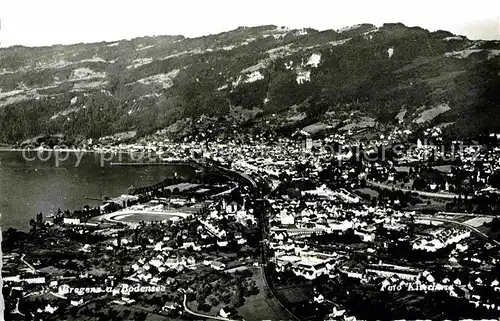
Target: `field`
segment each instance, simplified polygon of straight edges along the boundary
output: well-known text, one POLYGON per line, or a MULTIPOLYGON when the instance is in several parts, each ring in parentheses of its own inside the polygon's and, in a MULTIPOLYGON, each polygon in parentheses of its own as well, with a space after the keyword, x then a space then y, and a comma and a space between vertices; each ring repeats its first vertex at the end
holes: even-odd
POLYGON ((352 122, 344 126, 339 130, 346 131, 365 128, 370 127, 374 127, 376 124, 375 119, 368 117, 361 117, 361 119, 352 122))
MULTIPOLYGON (((237 308, 238 314, 246 320, 288 320, 291 318, 282 309, 279 304, 271 295, 265 284, 262 273, 260 268, 251 268, 255 271, 253 277, 259 289, 259 293, 245 298, 244 306, 237 308)), ((198 310, 198 302, 187 302, 188 308, 195 312, 202 314, 213 316, 217 316, 221 308, 222 308, 226 305, 222 302, 217 306, 211 308, 210 312, 202 312, 198 310)))
POLYGON ((138 223, 141 221, 149 222, 158 220, 161 221, 166 220, 170 220, 173 218, 177 218, 178 216, 171 214, 160 213, 156 214, 150 213, 134 213, 130 214, 127 214, 116 216, 115 219, 120 221, 134 223, 138 223))
POLYGON ((250 296, 251 297, 246 298, 244 305, 238 309, 239 314, 246 320, 289 320, 290 318, 271 295, 265 284, 261 269, 255 269, 255 273, 253 277, 259 288, 259 294, 250 296))
POLYGON ((278 287, 277 286, 276 291, 280 295, 284 297, 284 299, 288 301, 289 303, 294 304, 301 303, 307 301, 311 298, 312 287, 310 286, 289 286, 287 287, 278 287))
POLYGON ((199 186, 200 186, 200 184, 184 183, 178 183, 180 184, 176 184, 165 187, 165 189, 168 189, 173 190, 176 188, 180 189, 179 190, 179 192, 183 192, 188 190, 193 189, 199 186))
POLYGON ((470 225, 477 228, 478 227, 479 227, 486 223, 490 223, 493 219, 494 218, 484 217, 477 217, 468 220, 464 222, 465 224, 470 225))
POLYGON ((320 122, 313 124, 303 128, 303 130, 311 134, 315 134, 315 133, 319 132, 328 128, 328 125, 320 122))
POLYGON ((424 123, 433 119, 442 113, 449 111, 451 109, 448 105, 444 104, 442 104, 430 109, 421 112, 419 116, 414 122, 418 124, 423 123, 424 123))

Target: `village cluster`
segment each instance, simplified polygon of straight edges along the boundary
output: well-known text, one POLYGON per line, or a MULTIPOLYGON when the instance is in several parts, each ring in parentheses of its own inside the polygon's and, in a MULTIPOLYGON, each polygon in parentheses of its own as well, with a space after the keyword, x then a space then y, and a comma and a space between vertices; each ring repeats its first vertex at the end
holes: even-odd
MULTIPOLYGON (((397 130, 370 142, 359 142, 339 133, 320 140, 278 138, 273 142, 257 137, 244 144, 233 141, 198 141, 179 143, 144 139, 132 145, 117 142, 108 146, 93 145, 90 149, 107 152, 126 150, 130 152, 161 151, 162 160, 195 163, 232 176, 227 182, 187 184, 176 183, 175 188, 159 185, 106 201, 101 208, 74 215, 59 212, 50 223, 40 216, 32 226, 31 238, 39 241, 36 247, 10 247, 3 257, 3 280, 10 292, 6 307, 19 316, 70 315, 77 317, 86 306, 100 311, 102 302, 139 309, 144 312, 177 316, 181 313, 203 313, 229 319, 242 317, 237 309, 244 305, 245 298, 263 291, 255 282, 264 280, 274 296, 285 286, 314 286, 310 297, 301 302, 325 313, 324 320, 354 320, 356 315, 346 298, 335 300, 349 283, 350 291, 369 289, 374 297, 387 292, 421 296, 431 292, 441 292, 451 299, 481 309, 487 316, 500 315, 500 296, 498 242, 491 232, 498 219, 487 209, 496 210, 496 188, 493 176, 498 170, 498 149, 486 146, 445 151, 441 156, 456 157, 454 163, 430 162, 422 154, 434 152, 421 139, 398 160, 356 158, 352 148, 370 144, 381 145, 407 137, 411 132, 397 130), (484 197, 482 212, 464 210, 459 212, 444 211, 444 206, 462 209, 473 205, 477 197, 484 197), (153 215, 169 212, 162 219, 130 220, 137 214, 153 215), (331 150, 323 147, 338 143, 344 147, 332 157, 331 150), (102 288, 99 294, 84 288, 102 288), (324 286, 315 286, 321 279, 324 286)), ((426 134, 436 142, 441 134, 437 130, 426 134)), ((290 307, 291 314, 301 312, 290 307)))

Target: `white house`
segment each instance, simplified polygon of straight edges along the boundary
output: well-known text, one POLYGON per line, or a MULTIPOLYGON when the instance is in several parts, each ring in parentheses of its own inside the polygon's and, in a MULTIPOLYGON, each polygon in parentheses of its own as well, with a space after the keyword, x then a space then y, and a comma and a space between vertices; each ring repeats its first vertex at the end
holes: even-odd
POLYGON ((222 309, 221 307, 221 311, 220 309, 219 315, 223 318, 227 318, 225 319, 229 318, 230 314, 231 313, 226 312, 223 307, 222 309))
POLYGON ((289 215, 285 213, 280 215, 280 219, 281 225, 291 225, 295 224, 295 218, 291 215, 289 215))
POLYGON ((81 222, 79 218, 63 218, 63 222, 64 224, 75 225, 81 224, 81 222))
POLYGON ((79 306, 83 304, 84 303, 83 299, 81 299, 77 301, 75 300, 71 300, 70 304, 73 306, 79 306))

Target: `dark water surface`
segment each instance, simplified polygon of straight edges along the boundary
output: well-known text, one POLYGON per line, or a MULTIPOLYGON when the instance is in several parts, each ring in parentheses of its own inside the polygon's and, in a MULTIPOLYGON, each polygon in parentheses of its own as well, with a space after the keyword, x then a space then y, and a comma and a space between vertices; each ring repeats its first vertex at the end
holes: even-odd
MULTIPOLYGON (((85 197, 100 198, 104 196, 112 197, 124 194, 129 186, 146 186, 162 181, 165 177, 172 176, 176 172, 180 175, 191 175, 195 170, 188 166, 161 165, 139 166, 111 166, 109 157, 103 159, 103 154, 91 153, 80 154, 70 153, 66 160, 56 164, 56 156, 47 152, 42 156, 47 161, 41 160, 34 151, 29 154, 16 151, 0 151, 0 199, 1 227, 4 231, 11 227, 23 230, 29 230, 29 220, 41 212, 46 216, 60 209, 76 210, 86 205, 95 206, 100 205, 101 201, 84 199, 85 197), (82 156, 79 164, 77 155, 82 156), (26 156, 32 159, 27 161, 26 156)), ((130 161, 128 154, 122 154, 119 158, 118 154, 111 162, 125 162, 130 161)))

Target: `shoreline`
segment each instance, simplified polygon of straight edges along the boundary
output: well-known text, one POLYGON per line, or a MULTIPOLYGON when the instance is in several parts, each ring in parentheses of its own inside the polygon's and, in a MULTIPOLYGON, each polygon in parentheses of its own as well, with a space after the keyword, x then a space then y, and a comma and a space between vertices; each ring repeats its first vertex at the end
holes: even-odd
MULTIPOLYGON (((162 166, 184 167, 191 168, 193 172, 201 168, 207 168, 207 166, 201 162, 193 159, 170 159, 172 160, 167 160, 161 163, 149 163, 113 163, 112 167, 123 166, 145 166, 143 167, 152 166, 162 166)), ((97 155, 106 153, 123 154, 130 154, 138 152, 122 151, 112 152, 106 151, 84 150, 80 150, 44 149, 50 151, 65 151, 70 152, 74 151, 89 154, 95 154, 97 155)), ((24 232, 28 232, 30 227, 28 223, 30 219, 35 219, 36 214, 32 216, 29 216, 24 224, 17 226, 9 226, 9 228, 13 228, 19 231, 24 232)), ((0 152, 21 152, 27 149, 1 148, 0 146, 0 152)), ((82 209, 85 202, 92 201, 86 199, 82 196, 81 206, 76 209, 82 209)), ((1 220, 5 222, 6 218, 5 213, 2 213, 1 220)), ((159 177, 157 182, 161 182, 168 177, 159 177)), ((44 213, 44 218, 47 219, 47 216, 54 213, 44 213)), ((7 228, 0 226, 0 230, 6 231, 7 228)), ((116 195, 126 194, 126 190, 125 190, 116 195)), ((36 149, 32 149, 31 152, 36 152, 36 149)), ((70 211, 76 210, 74 209, 70 211)))

